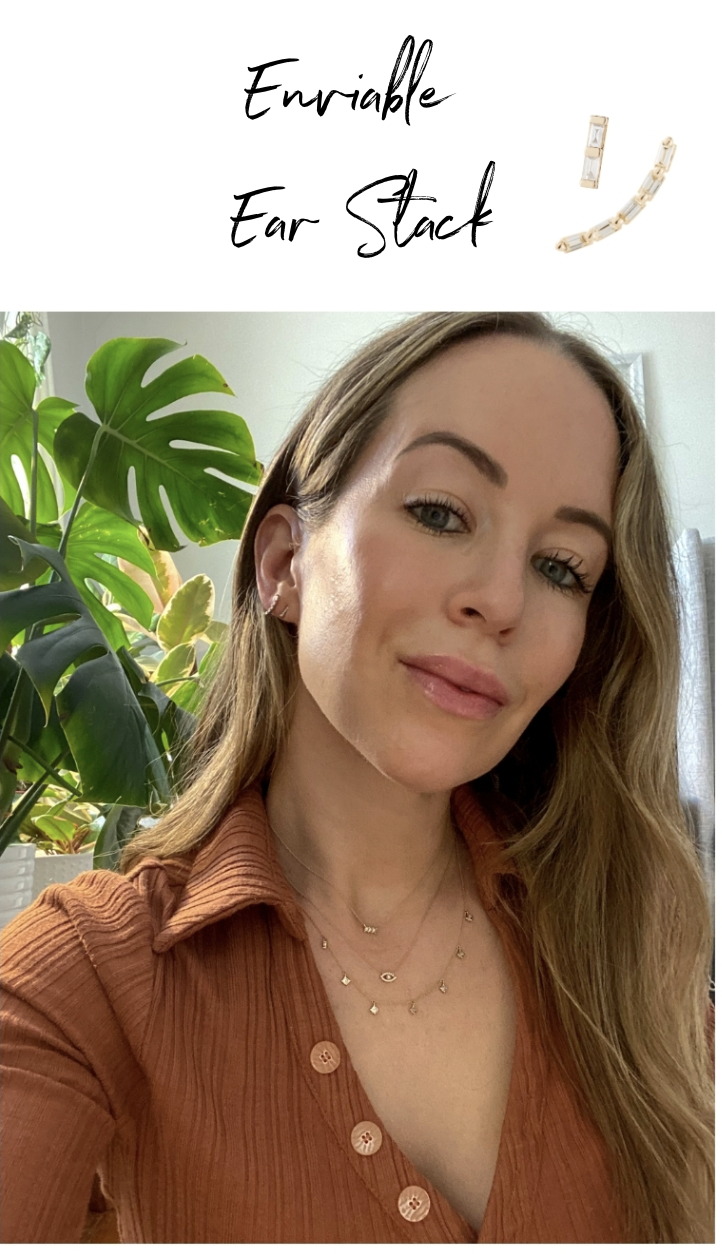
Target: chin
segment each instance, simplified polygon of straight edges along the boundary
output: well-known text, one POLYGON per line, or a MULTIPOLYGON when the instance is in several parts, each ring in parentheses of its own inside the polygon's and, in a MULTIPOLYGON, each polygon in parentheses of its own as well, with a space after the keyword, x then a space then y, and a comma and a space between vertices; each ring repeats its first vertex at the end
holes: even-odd
POLYGON ((497 755, 489 755, 488 760, 471 762, 466 758, 450 752, 448 746, 441 746, 437 743, 424 745, 417 742, 411 746, 384 747, 363 755, 383 776, 410 792, 419 794, 436 793, 448 793, 458 786, 491 770, 499 759, 497 755))

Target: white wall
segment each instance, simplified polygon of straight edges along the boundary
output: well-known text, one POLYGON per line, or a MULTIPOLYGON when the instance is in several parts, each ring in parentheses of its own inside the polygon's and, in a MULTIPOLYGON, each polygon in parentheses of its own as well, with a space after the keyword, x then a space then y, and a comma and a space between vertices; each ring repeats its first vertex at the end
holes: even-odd
MULTIPOLYGON (((220 404, 242 415, 252 432, 259 460, 267 463, 321 380, 363 340, 406 315, 401 313, 50 313, 49 319, 55 392, 84 406, 84 368, 89 356, 105 341, 116 336, 158 336, 184 343, 187 353, 199 352, 217 367, 236 395, 220 404)), ((703 537, 714 535, 714 315, 710 313, 554 313, 555 320, 600 341, 613 353, 643 353, 647 422, 665 482, 675 535, 688 526, 697 528, 703 537)), ((213 579, 217 594, 216 616, 228 620, 231 567, 238 543, 231 541, 202 549, 190 543, 174 559, 184 578, 203 570, 213 579)), ((193 398, 195 407, 219 407, 219 397, 193 398)), ((158 373, 175 358, 165 358, 158 366, 158 373)))

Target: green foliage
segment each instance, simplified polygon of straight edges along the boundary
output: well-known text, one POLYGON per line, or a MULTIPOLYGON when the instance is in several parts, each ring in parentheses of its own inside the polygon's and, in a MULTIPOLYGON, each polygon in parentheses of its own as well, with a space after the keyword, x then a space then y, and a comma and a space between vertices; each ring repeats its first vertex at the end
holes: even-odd
MULTIPOLYGON (((17 348, 5 341, 0 341, 0 490, 0 496, 14 514, 21 516, 25 513, 21 487, 11 460, 13 456, 19 457, 29 484, 32 472, 34 415, 37 415, 38 443, 52 456, 56 431, 76 407, 73 403, 56 398, 43 401, 34 410, 35 376, 32 366, 17 348)), ((59 506, 51 476, 42 458, 37 458, 37 521, 42 522, 54 521, 68 508, 75 495, 74 488, 65 481, 65 501, 59 506)))
POLYGON ((158 638, 166 650, 172 650, 178 645, 188 642, 203 634, 211 624, 214 605, 214 590, 212 582, 207 576, 200 574, 185 582, 174 594, 161 615, 156 628, 158 638))
POLYGON ((176 363, 147 384, 142 384, 145 373, 162 356, 181 346, 169 340, 124 338, 111 341, 94 354, 87 366, 86 391, 100 421, 96 422, 79 412, 66 419, 55 435, 54 454, 61 471, 76 488, 87 473, 83 492, 90 501, 133 523, 128 491, 128 473, 134 468, 141 517, 155 548, 171 552, 180 548, 160 494, 161 485, 166 491, 176 519, 188 538, 204 545, 240 536, 252 498, 248 491, 208 473, 212 468, 244 484, 258 484, 262 468, 256 460, 251 435, 236 415, 223 411, 199 410, 176 412, 148 421, 152 414, 197 392, 233 393, 212 365, 197 355, 176 363), (203 449, 173 447, 176 441, 197 441, 202 438, 203 449))
POLYGON ((181 781, 188 744, 222 649, 227 626, 213 619, 215 593, 211 579, 200 574, 182 584, 169 552, 180 548, 159 490, 163 487, 177 522, 189 538, 202 544, 239 537, 261 470, 246 423, 229 411, 195 410, 152 415, 200 392, 233 393, 212 365, 200 356, 187 357, 146 383, 145 374, 159 358, 180 346, 166 340, 116 339, 102 346, 88 364, 86 386, 97 420, 91 420, 71 402, 52 397, 35 406, 35 373, 17 347, 0 340, 0 732, 0 853, 12 840, 31 839, 41 848, 65 852, 93 846, 95 866, 113 867, 141 818, 172 800, 181 781), (32 493, 29 510, 10 458, 18 456, 32 493), (142 527, 131 511, 127 478, 134 469, 142 527), (53 457, 63 499, 59 502, 50 469, 53 457), (175 444, 202 441, 204 448, 177 448, 175 444), (160 610, 139 582, 144 578, 160 610))
POLYGON ((42 702, 48 723, 53 702, 80 774, 83 797, 90 801, 118 801, 133 805, 147 805, 170 798, 166 771, 142 711, 129 685, 123 667, 69 575, 63 559, 49 547, 17 541, 24 554, 45 559, 59 577, 52 582, 0 594, 0 651, 22 631, 35 624, 61 623, 56 630, 25 642, 16 653, 17 664, 28 674, 42 702), (56 692, 60 679, 72 668, 67 684, 56 692))
POLYGON ((51 349, 50 340, 43 328, 42 321, 38 314, 30 312, 21 312, 10 326, 8 319, 12 320, 12 315, 6 314, 3 334, 3 338, 11 342, 20 349, 31 365, 38 385, 44 381, 44 368, 51 349))

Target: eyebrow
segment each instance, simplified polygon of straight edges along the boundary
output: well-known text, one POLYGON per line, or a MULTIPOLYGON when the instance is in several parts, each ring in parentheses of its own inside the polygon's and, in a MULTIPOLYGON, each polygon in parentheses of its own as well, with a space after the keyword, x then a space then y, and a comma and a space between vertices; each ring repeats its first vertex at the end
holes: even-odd
POLYGON ((612 531, 610 527, 602 517, 591 511, 577 507, 569 506, 562 506, 555 512, 555 518, 572 523, 576 523, 587 526, 597 531, 603 538, 611 550, 612 547, 612 531))
POLYGON ((399 457, 421 446, 432 444, 443 444, 451 447, 469 459, 482 474, 495 486, 502 488, 508 484, 508 474, 498 462, 476 444, 452 432, 444 431, 434 431, 417 437, 398 454, 399 457))
MULTIPOLYGON (((508 473, 493 457, 473 442, 453 432, 440 430, 430 432, 417 437, 398 454, 396 459, 417 448, 432 444, 441 444, 451 447, 471 461, 478 471, 496 487, 503 488, 508 485, 508 473)), ((610 550, 612 546, 612 530, 605 520, 595 512, 573 506, 561 506, 553 516, 559 520, 590 527, 603 537, 610 550)))

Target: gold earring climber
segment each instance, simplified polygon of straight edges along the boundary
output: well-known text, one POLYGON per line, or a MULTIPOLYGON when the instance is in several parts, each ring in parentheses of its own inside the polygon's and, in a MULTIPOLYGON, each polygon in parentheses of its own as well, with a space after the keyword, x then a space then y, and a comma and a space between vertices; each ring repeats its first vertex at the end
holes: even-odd
MULTIPOLYGON (((607 237, 633 221, 643 208, 650 203, 661 186, 670 168, 677 147, 670 136, 661 141, 653 168, 645 177, 636 193, 615 215, 600 222, 595 226, 573 235, 563 237, 555 246, 557 250, 566 253, 578 250, 607 237)), ((582 180, 582 186, 596 186, 595 182, 582 180)), ((595 120, 593 116, 590 125, 590 134, 595 120)), ((595 159, 585 157, 585 163, 595 159)), ((587 152, 597 146, 589 145, 587 152)))

